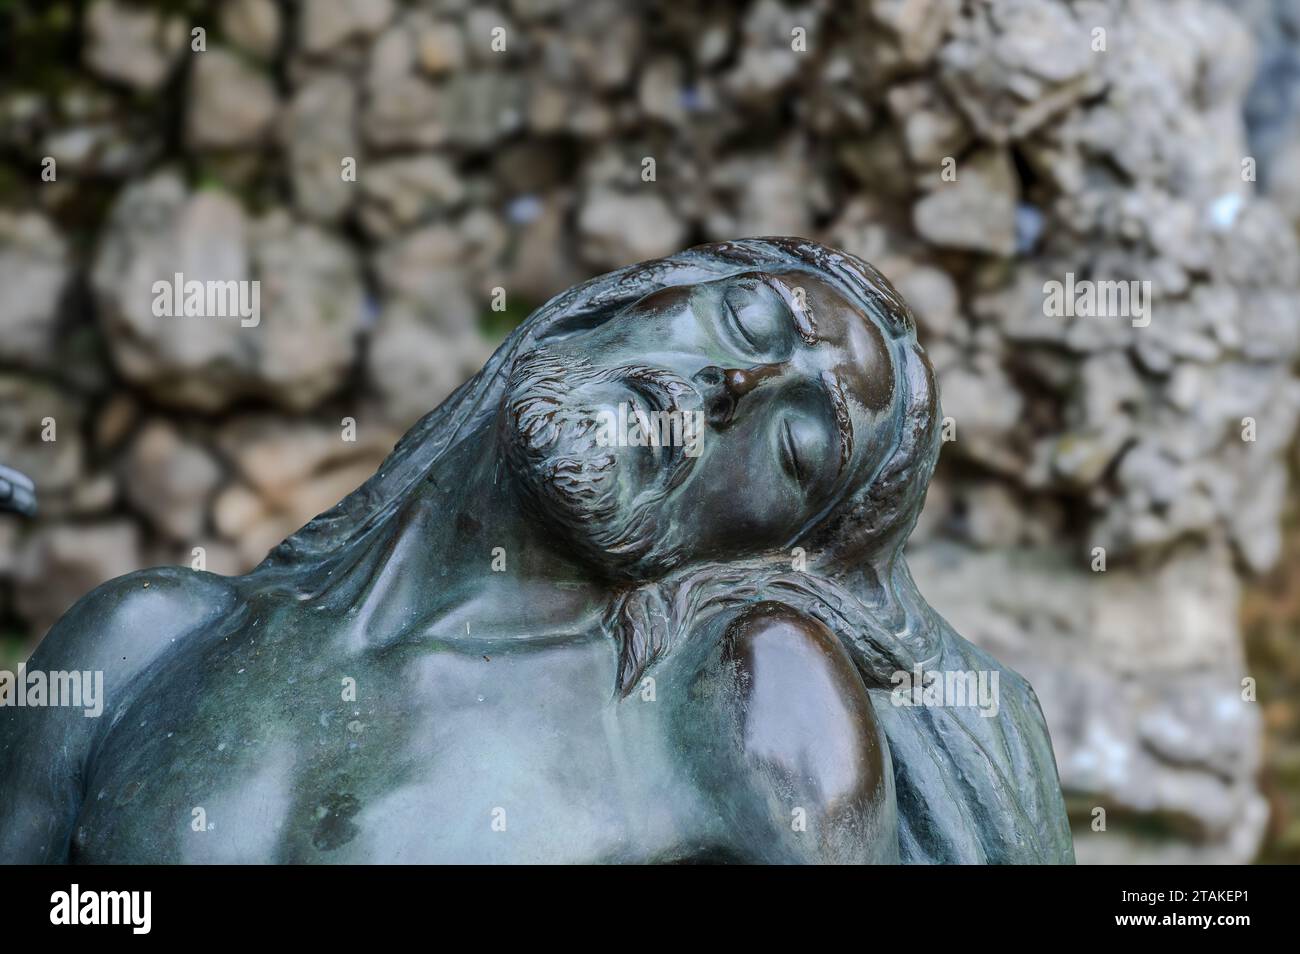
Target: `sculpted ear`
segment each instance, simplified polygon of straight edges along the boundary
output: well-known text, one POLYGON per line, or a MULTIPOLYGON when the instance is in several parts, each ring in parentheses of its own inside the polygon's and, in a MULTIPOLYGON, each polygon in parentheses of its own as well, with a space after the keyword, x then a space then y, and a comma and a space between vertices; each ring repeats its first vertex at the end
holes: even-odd
POLYGON ((723 658, 734 680, 732 703, 738 709, 745 765, 756 783, 772 793, 786 822, 801 810, 807 820, 809 838, 794 841, 819 854, 858 856, 864 847, 892 847, 894 821, 892 771, 884 737, 876 721, 868 692, 845 648, 823 623, 782 602, 766 601, 743 610, 724 630, 723 658))

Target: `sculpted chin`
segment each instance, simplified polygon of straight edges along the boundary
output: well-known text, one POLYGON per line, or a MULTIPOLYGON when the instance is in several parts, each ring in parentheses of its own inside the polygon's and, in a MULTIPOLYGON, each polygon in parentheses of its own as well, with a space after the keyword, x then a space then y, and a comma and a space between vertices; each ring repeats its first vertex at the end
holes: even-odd
POLYGON ((919 594, 902 555, 938 456, 940 415, 934 380, 907 307, 880 273, 854 257, 802 239, 757 239, 705 246, 598 277, 547 302, 508 339, 483 370, 413 428, 369 482, 279 545, 255 571, 237 578, 163 567, 116 578, 83 597, 48 633, 27 669, 104 672, 104 714, 95 720, 72 708, 0 707, 0 862, 963 862, 1072 862, 1071 842, 1048 734, 1031 688, 953 631, 919 594), (677 443, 629 446, 603 439, 594 422, 623 403, 644 413, 695 415, 704 423, 690 455, 677 443), (897 705, 894 675, 918 670, 993 675, 997 705, 897 705))

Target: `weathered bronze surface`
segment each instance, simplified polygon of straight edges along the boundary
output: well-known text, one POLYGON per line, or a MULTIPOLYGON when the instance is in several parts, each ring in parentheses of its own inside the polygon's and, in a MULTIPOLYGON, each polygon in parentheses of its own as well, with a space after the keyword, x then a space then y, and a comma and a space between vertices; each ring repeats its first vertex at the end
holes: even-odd
POLYGON ((855 258, 800 239, 761 239, 705 246, 602 276, 562 294, 534 313, 476 376, 411 430, 368 483, 280 545, 256 571, 237 579, 166 567, 120 577, 87 595, 50 631, 28 669, 104 671, 106 701, 101 719, 72 708, 0 708, 0 861, 175 862, 1071 862, 1073 853, 1049 739, 1033 692, 1024 681, 957 635, 919 595, 901 555, 938 456, 940 419, 935 384, 908 309, 882 275, 855 258), (997 710, 897 694, 900 672, 993 675, 997 710), (622 446, 597 424, 618 405, 702 426, 661 446, 622 446))

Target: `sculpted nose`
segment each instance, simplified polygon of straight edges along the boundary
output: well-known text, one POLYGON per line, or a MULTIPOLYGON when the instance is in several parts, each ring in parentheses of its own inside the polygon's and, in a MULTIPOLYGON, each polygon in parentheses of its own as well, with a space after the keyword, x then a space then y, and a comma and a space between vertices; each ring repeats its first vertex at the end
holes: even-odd
POLYGON ((692 377, 702 394, 706 419, 712 426, 720 428, 729 425, 733 419, 741 399, 765 381, 777 376, 782 372, 779 364, 765 364, 746 369, 725 369, 711 365, 702 369, 692 377))

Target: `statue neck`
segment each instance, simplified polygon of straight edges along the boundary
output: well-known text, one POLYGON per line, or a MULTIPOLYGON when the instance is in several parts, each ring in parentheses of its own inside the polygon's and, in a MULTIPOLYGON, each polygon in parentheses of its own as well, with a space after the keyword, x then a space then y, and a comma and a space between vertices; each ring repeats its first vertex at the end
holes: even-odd
POLYGON ((346 639, 365 645, 376 645, 423 637, 491 642, 593 631, 610 594, 591 578, 591 573, 556 547, 556 539, 528 517, 496 441, 494 428, 488 426, 447 451, 424 480, 378 528, 351 546, 354 550, 331 568, 327 584, 309 599, 321 601, 347 618, 346 639))

